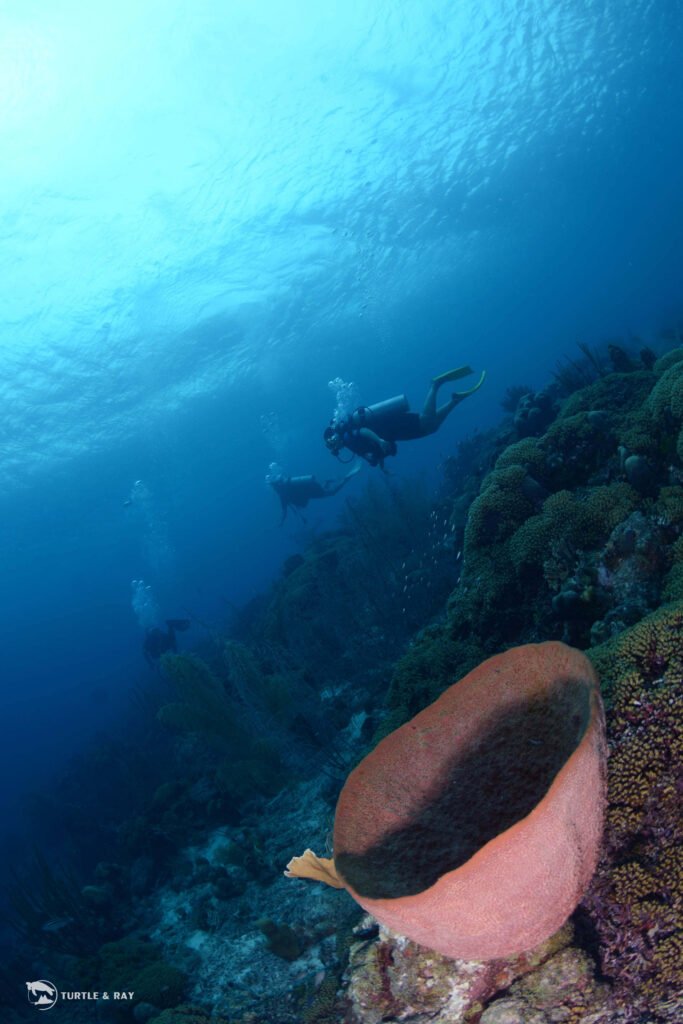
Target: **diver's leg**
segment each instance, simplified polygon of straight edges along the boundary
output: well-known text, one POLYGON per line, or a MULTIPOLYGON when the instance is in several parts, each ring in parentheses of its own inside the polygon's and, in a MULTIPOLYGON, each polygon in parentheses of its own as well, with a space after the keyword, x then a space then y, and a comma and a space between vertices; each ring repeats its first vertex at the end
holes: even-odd
POLYGON ((471 388, 465 391, 453 393, 450 400, 436 410, 436 396, 439 385, 438 379, 432 382, 423 411, 420 417, 420 423, 423 436, 433 433, 438 430, 443 422, 454 408, 461 403, 464 399, 478 390, 484 382, 486 375, 486 371, 482 371, 479 381, 471 388), (430 408, 430 398, 433 402, 430 408))
POLYGON ((324 492, 321 496, 327 497, 332 496, 339 492, 346 483, 349 478, 348 474, 339 479, 325 481, 323 486, 324 492))
POLYGON ((436 405, 437 399, 437 395, 441 382, 436 377, 431 383, 420 415, 420 424, 421 436, 426 436, 436 431, 447 413, 442 410, 437 411, 436 405))
POLYGON ((306 502, 312 498, 323 498, 327 496, 327 484, 321 484, 317 479, 313 478, 310 482, 307 489, 307 495, 306 502))
POLYGON ((425 408, 420 415, 420 436, 427 436, 436 432, 448 415, 461 399, 455 393, 449 402, 436 409, 434 402, 434 409, 428 409, 426 403, 425 408))
POLYGON ((347 483, 349 479, 358 473, 362 467, 361 463, 357 462, 343 477, 337 480, 326 480, 322 486, 324 493, 319 496, 324 497, 335 495, 347 483))
POLYGON ((437 394, 440 384, 435 378, 431 383, 428 391, 425 400, 421 414, 421 420, 427 421, 433 419, 436 415, 436 406, 437 394))
POLYGON ((439 429, 443 422, 454 408, 462 401, 462 397, 455 393, 448 402, 443 405, 436 411, 432 433, 439 429))

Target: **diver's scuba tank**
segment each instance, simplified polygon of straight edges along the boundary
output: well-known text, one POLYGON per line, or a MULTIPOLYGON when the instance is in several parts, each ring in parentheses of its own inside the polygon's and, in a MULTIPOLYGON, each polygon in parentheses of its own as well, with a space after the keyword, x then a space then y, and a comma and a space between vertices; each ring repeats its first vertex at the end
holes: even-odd
POLYGON ((401 394, 390 399, 379 402, 367 407, 360 407, 351 414, 350 420, 353 427, 358 428, 365 426, 373 430, 379 430, 382 421, 395 415, 409 412, 409 404, 405 395, 401 394))
POLYGON ((307 475, 303 476, 292 477, 288 478, 288 483, 300 486, 304 484, 310 484, 314 479, 314 475, 307 475))

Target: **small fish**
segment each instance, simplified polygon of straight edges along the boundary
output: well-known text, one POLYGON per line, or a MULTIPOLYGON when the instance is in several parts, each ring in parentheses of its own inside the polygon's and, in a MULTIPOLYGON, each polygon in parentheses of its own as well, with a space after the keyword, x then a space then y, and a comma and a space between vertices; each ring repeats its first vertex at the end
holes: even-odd
POLYGON ((65 928, 74 923, 74 919, 68 916, 49 919, 40 929, 44 932, 52 933, 57 932, 65 928))

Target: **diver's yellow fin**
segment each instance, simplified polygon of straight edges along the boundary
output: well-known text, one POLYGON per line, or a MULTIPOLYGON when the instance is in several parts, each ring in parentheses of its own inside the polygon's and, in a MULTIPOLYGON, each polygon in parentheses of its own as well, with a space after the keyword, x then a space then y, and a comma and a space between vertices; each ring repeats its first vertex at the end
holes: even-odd
POLYGON ((459 392, 454 393, 453 397, 464 398, 474 393, 480 388, 484 381, 486 377, 486 371, 484 370, 481 374, 479 381, 475 385, 469 389, 465 391, 459 392))
POLYGON ((469 366, 465 365, 445 372, 432 378, 434 384, 439 384, 450 381, 454 381, 469 375, 474 372, 469 366))
POLYGON ((333 859, 318 857, 312 850, 307 849, 303 855, 292 858, 289 862, 284 873, 286 877, 305 878, 323 882, 335 888, 345 888, 344 883, 338 878, 333 859))

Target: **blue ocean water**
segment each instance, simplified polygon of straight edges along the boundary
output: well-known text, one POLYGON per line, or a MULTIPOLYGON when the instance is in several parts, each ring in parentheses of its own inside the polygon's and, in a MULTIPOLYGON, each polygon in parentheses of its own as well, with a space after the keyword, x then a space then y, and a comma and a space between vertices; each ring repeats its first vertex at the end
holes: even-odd
MULTIPOLYGON (((509 384, 543 385, 561 355, 611 337, 655 337, 658 329, 680 323, 683 195, 680 189, 683 11, 679 0, 479 0, 333 4, 123 2, 113 6, 28 1, 0 8, 0 93, 2 328, 0 345, 2 557, 1 595, 3 820, 11 821, 16 795, 52 776, 70 753, 108 724, 147 669, 141 655, 142 628, 132 604, 132 580, 144 580, 163 615, 193 616, 186 644, 266 586, 302 539, 295 517, 279 528, 279 505, 264 481, 269 464, 324 479, 339 471, 320 439, 334 406, 333 379, 352 382, 366 404, 404 391, 418 409, 431 375, 465 362, 488 371, 487 385, 432 438, 403 446, 390 468, 397 478, 431 474, 460 438, 499 420, 501 398, 509 384)), ((342 496, 309 511, 309 528, 333 525, 342 496)), ((348 485, 362 491, 372 469, 348 485)))

